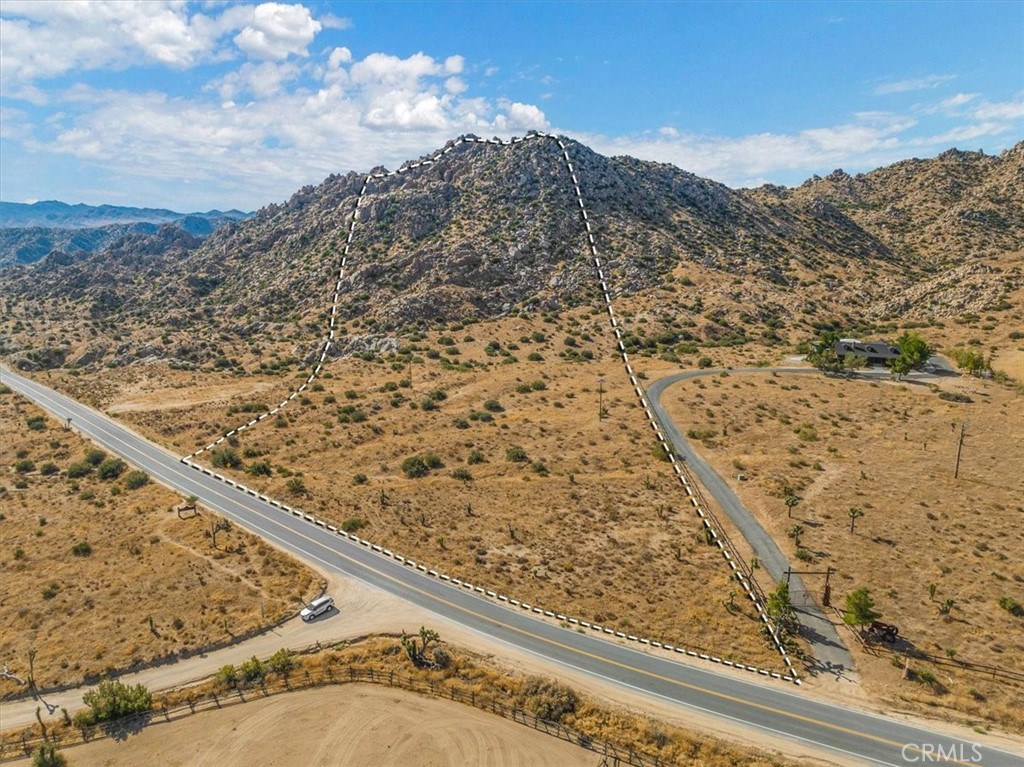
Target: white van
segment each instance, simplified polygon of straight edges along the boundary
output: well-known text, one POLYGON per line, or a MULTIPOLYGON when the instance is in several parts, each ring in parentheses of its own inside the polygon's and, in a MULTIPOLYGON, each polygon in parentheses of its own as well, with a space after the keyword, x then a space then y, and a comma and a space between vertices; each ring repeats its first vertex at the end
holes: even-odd
POLYGON ((331 610, 334 606, 334 602, 332 597, 325 595, 314 600, 307 606, 301 610, 300 617, 305 621, 311 621, 322 614, 331 610))

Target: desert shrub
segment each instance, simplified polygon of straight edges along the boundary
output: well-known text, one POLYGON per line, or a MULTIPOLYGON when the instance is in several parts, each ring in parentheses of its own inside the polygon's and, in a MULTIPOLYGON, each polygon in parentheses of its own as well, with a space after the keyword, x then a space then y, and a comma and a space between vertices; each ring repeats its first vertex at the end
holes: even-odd
POLYGON ((941 391, 938 395, 939 399, 960 403, 972 403, 973 399, 969 396, 958 392, 941 391))
POLYGON ((75 479, 83 477, 91 473, 94 467, 87 461, 80 461, 70 465, 67 471, 67 477, 71 479, 75 479))
POLYGON ((135 469, 131 471, 126 475, 124 480, 125 484, 129 489, 134 490, 141 488, 150 481, 149 475, 144 471, 135 469))
POLYGON ((97 468, 97 474, 101 480, 112 480, 117 478, 124 472, 127 467, 124 461, 114 458, 109 458, 101 462, 97 468))
POLYGON ((506 450, 506 460, 510 462, 519 463, 524 463, 529 459, 526 451, 523 447, 516 445, 511 445, 506 450))
POLYGON ((343 531, 347 533, 354 533, 363 528, 369 525, 369 523, 366 519, 355 517, 344 519, 340 526, 343 531))
POLYGON ((234 688, 239 680, 239 673, 237 668, 232 664, 226 664, 220 668, 215 677, 216 682, 228 688, 234 688))
POLYGON ((252 463, 246 468, 246 472, 254 476, 271 476, 273 472, 270 462, 266 460, 260 460, 252 463))
POLYGON ((484 454, 479 450, 472 450, 467 458, 467 464, 473 465, 482 463, 486 461, 484 454))
POLYGON ((107 456, 104 451, 97 449, 90 449, 86 454, 85 459, 91 466, 97 466, 105 460, 107 456))
POLYGON ((527 356, 528 361, 539 362, 544 360, 543 356, 539 352, 530 352, 527 356))
POLYGON ((530 711, 538 717, 546 721, 559 722, 567 715, 575 712, 579 704, 579 697, 572 688, 553 680, 540 677, 530 677, 524 683, 519 693, 524 708, 530 711))
POLYGON ((302 495, 306 493, 307 489, 302 478, 296 476, 288 480, 286 486, 290 493, 294 495, 302 495))
POLYGON ((233 447, 227 446, 215 448, 211 454, 211 462, 214 467, 219 468, 230 468, 234 469, 242 466, 242 461, 236 450, 233 447))
POLYGON ((26 474, 35 471, 36 467, 34 462, 30 459, 24 458, 17 461, 14 465, 15 471, 22 474, 26 474))
POLYGON ((33 754, 32 767, 66 767, 67 761, 65 757, 58 752, 56 743, 45 741, 39 744, 33 754))
POLYGON ((409 478, 417 478, 425 476, 429 473, 430 469, 425 462, 422 457, 417 455, 406 458, 402 463, 401 467, 404 474, 409 478))
POLYGON ((41 595, 44 600, 50 600, 56 597, 59 591, 59 586, 55 583, 50 583, 42 590, 41 595))
POLYGON ((805 423, 793 431, 801 441, 809 442, 818 441, 819 437, 816 429, 813 425, 805 423))
POLYGON ((706 356, 702 356, 698 361, 698 367, 701 369, 706 369, 712 367, 714 363, 711 357, 706 356))
POLYGON ((439 456, 431 452, 428 452, 422 456, 424 464, 430 469, 438 469, 443 467, 443 463, 439 456))
POLYGON ((483 405, 484 409, 493 413, 502 412, 505 410, 498 400, 494 399, 489 399, 483 405))
POLYGON ((287 649, 281 648, 270 657, 267 662, 267 668, 272 672, 285 677, 295 668, 296 664, 295 659, 287 649))
POLYGON ((515 391, 520 394, 528 394, 532 392, 530 385, 526 383, 521 383, 516 386, 515 391))
POLYGON ((1009 596, 1003 596, 998 599, 999 606, 1014 616, 1020 617, 1024 616, 1024 607, 1015 599, 1009 596))
POLYGON ((691 439, 704 441, 703 440, 713 439, 718 433, 716 429, 708 428, 701 428, 699 429, 696 428, 687 430, 687 437, 691 439))
POLYGON ((248 402, 241 405, 237 410, 244 413, 260 413, 268 411, 270 409, 266 404, 258 402, 248 402))
POLYGON ((131 714, 149 711, 152 705, 152 696, 146 687, 140 684, 129 686, 117 680, 103 679, 96 688, 85 693, 82 701, 88 706, 88 710, 80 712, 75 718, 76 724, 88 726, 120 718, 131 714))
POLYGON ((420 407, 425 411, 430 411, 437 410, 438 406, 435 401, 429 398, 423 399, 420 403, 420 407))
POLYGON ((55 463, 51 462, 47 462, 42 465, 39 470, 41 475, 47 476, 51 476, 59 472, 59 467, 55 463))
POLYGON ((538 379, 531 382, 530 384, 530 388, 535 391, 539 391, 546 390, 546 383, 543 381, 538 379))
POLYGON ((241 679, 247 683, 260 682, 265 678, 267 669, 266 664, 254 655, 252 658, 242 663, 240 670, 241 679))
POLYGON ((534 460, 531 464, 531 468, 537 473, 543 476, 547 476, 549 472, 546 466, 542 461, 538 460, 534 460))
POLYGON ((75 544, 71 549, 73 556, 86 557, 92 555, 92 546, 86 541, 82 541, 75 544))
POLYGON ((468 429, 470 425, 466 419, 461 418, 457 418, 453 421, 453 425, 458 429, 468 429))
POLYGON ((470 482, 473 478, 471 473, 468 469, 462 468, 457 468, 450 471, 450 476, 455 479, 466 482, 470 482))
POLYGON ((670 461, 669 453, 665 446, 661 442, 657 442, 652 446, 651 451, 652 455, 658 460, 663 461, 670 461))
POLYGON ((358 485, 362 485, 368 483, 368 476, 362 473, 358 473, 353 476, 353 484, 358 485))
POLYGON ((38 431, 46 430, 46 421, 45 416, 39 415, 35 416, 32 416, 27 419, 27 425, 29 430, 38 431))

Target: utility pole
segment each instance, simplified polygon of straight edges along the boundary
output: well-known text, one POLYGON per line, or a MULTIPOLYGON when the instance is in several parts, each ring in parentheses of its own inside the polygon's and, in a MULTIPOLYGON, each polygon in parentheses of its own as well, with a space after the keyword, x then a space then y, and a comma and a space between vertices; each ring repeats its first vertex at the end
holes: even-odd
POLYGON ((599 421, 603 419, 604 412, 603 407, 603 385, 606 379, 603 377, 599 377, 597 380, 599 387, 599 421))
POLYGON ((961 423, 960 435, 959 434, 957 451, 954 476, 956 480, 958 477, 961 458, 962 448, 965 436, 966 426, 966 421, 961 423))

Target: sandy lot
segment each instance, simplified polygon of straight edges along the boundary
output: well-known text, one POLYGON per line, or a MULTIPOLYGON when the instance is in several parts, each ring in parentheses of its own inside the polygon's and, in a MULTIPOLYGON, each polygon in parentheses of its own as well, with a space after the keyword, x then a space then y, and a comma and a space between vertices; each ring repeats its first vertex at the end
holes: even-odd
MULTIPOLYGON (((229 641, 295 613, 301 598, 310 598, 320 590, 313 572, 236 525, 219 532, 215 549, 209 536, 214 514, 180 517, 172 509, 184 499, 150 480, 137 488, 130 485, 131 467, 126 467, 117 478, 100 479, 98 465, 83 476, 68 477, 73 466, 81 465, 94 446, 14 393, 0 395, 0 662, 24 679, 29 671, 29 653, 34 650, 36 684, 44 688, 81 682, 107 671, 169 658, 229 641)), ((0 694, 17 690, 12 682, 0 679, 0 694)))
MULTIPOLYGON (((437 700, 400 690, 361 685, 346 685, 286 694, 149 727, 123 741, 107 739, 68 749, 64 754, 78 767, 150 764, 179 767, 217 764, 221 767, 247 767, 251 765, 330 765, 334 767, 373 765, 380 767, 416 764, 422 767, 460 767, 478 764, 506 767, 556 763, 565 767, 592 767, 599 761, 597 754, 459 703, 437 700), (202 725, 203 738, 197 741, 195 725, 202 725)), ((28 759, 13 764, 28 765, 28 759)))

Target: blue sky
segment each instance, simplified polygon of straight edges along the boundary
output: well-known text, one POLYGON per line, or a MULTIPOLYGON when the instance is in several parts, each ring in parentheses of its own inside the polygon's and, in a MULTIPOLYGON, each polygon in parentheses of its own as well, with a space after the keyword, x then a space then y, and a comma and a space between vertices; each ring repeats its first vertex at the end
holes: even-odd
POLYGON ((533 128, 567 134, 599 151, 670 163, 736 187, 772 183, 791 185, 839 167, 854 173, 910 157, 929 157, 951 146, 996 153, 1024 139, 1024 2, 675 3, 609 2, 387 2, 95 2, 86 4, 1 0, 0 10, 0 198, 16 202, 41 199, 167 207, 179 210, 260 207, 334 173, 388 166, 431 152, 461 133, 508 137, 533 128))

